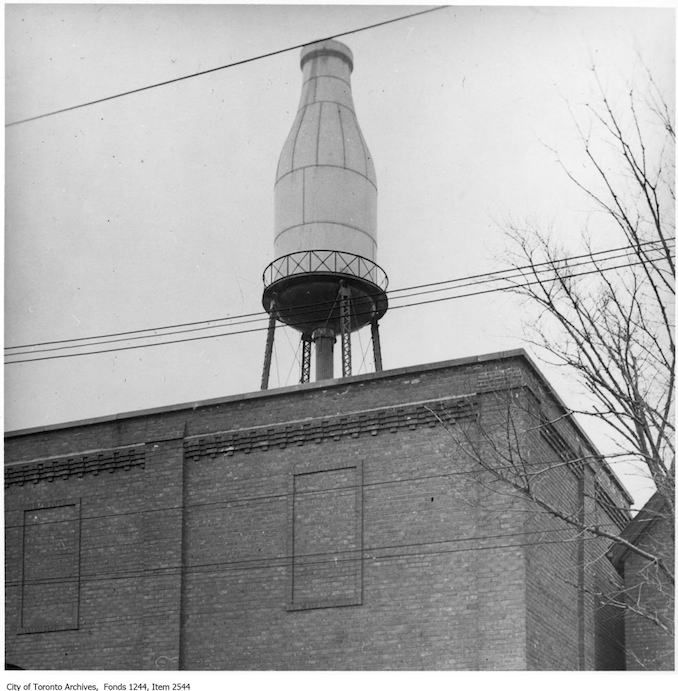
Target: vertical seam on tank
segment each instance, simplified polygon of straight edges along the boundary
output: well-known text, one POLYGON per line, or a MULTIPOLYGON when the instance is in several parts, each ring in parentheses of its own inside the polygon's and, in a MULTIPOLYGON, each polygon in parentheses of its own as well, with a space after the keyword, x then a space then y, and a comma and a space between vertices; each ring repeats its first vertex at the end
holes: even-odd
POLYGON ((337 102, 337 107, 339 123, 341 134, 341 138, 343 154, 343 160, 342 167, 346 169, 346 146, 345 137, 342 119, 341 114, 341 105, 337 102))
POLYGON ((356 121, 356 125, 361 142, 365 161, 365 176, 369 178, 368 155, 367 146, 364 139, 358 123, 356 121))
POLYGON ((294 170, 294 160, 296 152, 296 146, 301 127, 303 123, 304 118, 306 114, 306 107, 304 107, 299 120, 299 124, 297 130, 295 134, 292 148, 291 165, 291 170, 294 170))
POLYGON ((305 166, 302 170, 302 225, 305 224, 305 176, 306 170, 305 166))
POLYGON ((319 163, 319 154, 320 136, 320 132, 322 124, 322 110, 323 104, 321 101, 320 105, 318 119, 318 126, 316 136, 316 154, 315 161, 316 159, 316 165, 320 164, 319 163))

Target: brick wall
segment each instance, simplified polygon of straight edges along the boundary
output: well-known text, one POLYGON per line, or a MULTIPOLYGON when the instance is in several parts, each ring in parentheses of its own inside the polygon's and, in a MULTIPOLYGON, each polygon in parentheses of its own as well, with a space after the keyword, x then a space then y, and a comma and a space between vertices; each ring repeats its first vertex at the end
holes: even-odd
MULTIPOLYGON (((577 580, 578 543, 543 544, 539 537, 561 528, 528 512, 521 497, 506 490, 478 469, 474 456, 479 438, 474 416, 484 405, 484 424, 498 441, 503 412, 495 392, 536 389, 547 406, 557 407, 524 358, 513 356, 362 377, 326 385, 312 385, 9 437, 6 442, 7 661, 27 668, 208 669, 509 669, 578 667, 584 646, 587 667, 593 666, 591 623, 582 635, 577 619, 581 609, 592 622, 592 602, 577 599, 577 586, 553 576, 553 567, 577 580), (79 502, 81 514, 78 570, 79 608, 76 630, 21 633, 22 594, 33 577, 24 577, 24 512, 49 503, 79 502)), ((576 501, 578 484, 567 470, 553 480, 569 502, 576 501)), ((527 443, 530 420, 523 414, 517 425, 519 438, 527 443)))
MULTIPOLYGON (((187 465, 187 541, 186 610, 189 614, 185 629, 188 668, 213 669, 422 669, 522 668, 524 664, 520 614, 524 605, 522 554, 520 549, 479 554, 471 548, 507 543, 505 538, 477 538, 511 532, 514 521, 489 521, 484 525, 474 482, 463 474, 470 464, 456 453, 445 431, 423 429, 288 447, 278 451, 255 451, 246 456, 203 458, 187 465), (349 467, 362 464, 362 510, 351 517, 362 522, 360 539, 348 540, 343 552, 317 554, 317 560, 332 568, 334 559, 349 565, 359 559, 362 580, 359 606, 332 607, 332 597, 318 599, 316 608, 292 609, 289 605, 291 541, 289 518, 290 478, 294 472, 349 467), (362 555, 355 547, 362 543, 362 555)), ((340 589, 345 582, 341 568, 336 583, 340 589)), ((502 500, 493 496, 495 507, 502 500)))
MULTIPOLYGON (((670 631, 664 630, 648 618, 630 611, 626 612, 625 623, 627 658, 627 665, 630 670, 675 670, 674 645, 674 587, 657 568, 635 553, 627 552, 623 565, 624 583, 628 603, 632 606, 639 603, 642 611, 652 617, 657 617, 670 631)), ((645 529, 637 543, 639 547, 652 553, 664 555, 670 572, 674 572, 674 531, 670 521, 660 517, 645 529)))
POLYGON ((144 469, 135 469, 100 475, 91 474, 51 482, 45 481, 6 488, 5 495, 6 601, 5 633, 7 661, 29 669, 62 668, 85 669, 98 666, 121 669, 137 669, 144 665, 139 653, 141 649, 143 599, 137 574, 145 566, 142 540, 145 481, 144 469), (63 505, 76 502, 81 505, 79 565, 77 571, 79 595, 79 613, 76 628, 66 631, 47 631, 29 634, 22 634, 22 590, 28 579, 23 579, 23 556, 22 551, 24 512, 39 506, 63 505))

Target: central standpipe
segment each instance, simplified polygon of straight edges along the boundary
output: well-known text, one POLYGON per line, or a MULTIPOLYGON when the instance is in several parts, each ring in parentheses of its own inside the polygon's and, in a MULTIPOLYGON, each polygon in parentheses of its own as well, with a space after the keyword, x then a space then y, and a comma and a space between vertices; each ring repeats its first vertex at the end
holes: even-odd
MULTIPOLYGON (((315 347, 315 379, 333 379, 334 342, 341 337, 342 376, 351 376, 351 333, 370 324, 377 370, 382 369, 377 323, 389 307, 386 294, 388 279, 376 262, 377 230, 377 184, 372 159, 357 122, 351 91, 352 52, 339 41, 329 40, 309 45, 301 51, 302 88, 298 111, 279 158, 274 189, 275 205, 274 241, 275 259, 264 271, 263 306, 271 316, 267 341, 272 344, 276 320, 293 327, 301 333, 302 346, 301 383, 309 381, 311 373, 311 346, 315 347)), ((268 371, 265 367, 261 388, 268 387, 268 371)), ((267 346, 266 362, 270 362, 270 350, 267 346)))
POLYGON ((334 344, 336 340, 335 335, 333 330, 328 328, 318 328, 313 333, 313 341, 315 345, 316 357, 316 380, 333 379, 333 362, 334 344))

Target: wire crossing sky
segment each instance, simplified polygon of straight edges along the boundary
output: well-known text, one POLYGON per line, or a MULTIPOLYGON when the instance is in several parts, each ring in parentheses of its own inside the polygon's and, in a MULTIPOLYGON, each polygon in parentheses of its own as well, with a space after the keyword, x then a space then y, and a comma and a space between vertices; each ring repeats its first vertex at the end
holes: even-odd
MULTIPOLYGON (((141 339, 146 336, 135 336, 138 334, 188 326, 211 324, 208 328, 215 328, 220 325, 212 324, 214 322, 229 321, 233 324, 250 323, 258 321, 268 321, 268 315, 264 310, 254 313, 226 316, 195 322, 152 327, 131 331, 103 334, 97 336, 83 337, 3 347, 7 351, 50 345, 79 342, 118 336, 128 336, 141 339), (244 319, 250 317, 259 317, 250 321, 238 322, 231 322, 235 319, 244 319)), ((512 280, 523 275, 530 267, 523 265, 486 273, 448 279, 419 285, 387 290, 386 293, 392 297, 400 297, 398 293, 417 291, 412 295, 417 295, 451 289, 455 287, 485 283, 495 280, 512 280), (419 290, 433 286, 445 286, 426 291, 419 290), (471 279, 472 283, 463 283, 471 279)), ((620 258, 612 255, 622 251, 622 256, 627 256, 633 245, 626 246, 566 257, 560 260, 539 262, 534 264, 534 268, 543 267, 543 271, 550 272, 557 267, 566 266, 570 268, 598 260, 607 260, 620 258), (587 259, 579 263, 580 259, 587 259)), ((648 246, 647 251, 652 252, 660 241, 647 241, 640 246, 648 246)), ((200 327, 172 333, 178 333, 201 330, 200 327)), ((671 245, 675 242, 675 238, 667 238, 667 243, 671 245)), ((154 333, 149 336, 162 336, 163 334, 154 333)), ((291 313, 299 308, 287 310, 291 313)), ((316 307, 325 303, 315 303, 316 307)), ((72 345, 64 347, 77 347, 72 345)))
POLYGON ((312 43, 330 39, 335 39, 366 31, 443 9, 448 6, 437 6, 379 22, 366 26, 319 38, 311 39, 303 43, 273 51, 208 69, 155 83, 97 99, 74 105, 7 123, 4 127, 9 127, 29 122, 74 110, 91 106, 145 91, 235 67, 302 48, 312 43))
MULTIPOLYGON (((434 303, 508 291, 513 291, 543 283, 555 281, 557 277, 550 268, 536 271, 534 280, 524 280, 531 277, 524 273, 526 267, 522 267, 515 275, 470 283, 457 284, 453 289, 470 285, 477 286, 487 285, 498 280, 509 281, 506 285, 442 297, 436 299, 411 302, 404 304, 391 305, 390 309, 397 309, 417 307, 434 303)), ((633 262, 625 261, 636 256, 628 251, 621 255, 610 255, 609 251, 598 253, 608 256, 583 262, 568 264, 567 278, 574 278, 637 266, 643 262, 633 262), (610 266, 600 264, 600 261, 621 260, 610 266), (574 267, 577 271, 569 271, 574 267)), ((99 350, 33 358, 6 360, 5 365, 96 354, 173 344, 181 342, 240 335, 261 331, 267 331, 267 326, 175 340, 150 343, 99 350)), ((70 348, 84 347, 80 345, 72 345, 53 348, 6 353, 6 357, 11 357, 70 348)), ((199 330, 218 327, 213 326, 152 335, 161 337, 178 333, 192 333, 199 330)), ((450 289, 438 288, 433 290, 414 292, 404 297, 409 298, 450 289)), ((90 343, 84 345, 90 347, 119 341, 115 340, 90 343)), ((226 326, 232 326, 266 320, 261 318, 247 322, 234 322, 226 326)), ((120 339, 126 341, 152 337, 147 335, 120 339)), ((356 312, 353 316, 362 316, 363 312, 356 312)), ((647 261, 653 260, 651 253, 647 261)))

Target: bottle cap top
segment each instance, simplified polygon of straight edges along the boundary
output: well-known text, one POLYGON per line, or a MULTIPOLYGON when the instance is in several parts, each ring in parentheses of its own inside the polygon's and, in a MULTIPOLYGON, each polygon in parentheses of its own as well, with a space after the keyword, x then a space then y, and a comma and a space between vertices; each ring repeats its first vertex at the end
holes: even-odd
POLYGON ((325 55, 339 57, 348 63, 351 72, 353 69, 353 56, 351 51, 344 43, 331 39, 310 44, 304 47, 301 54, 300 65, 302 70, 306 62, 311 59, 325 55))

